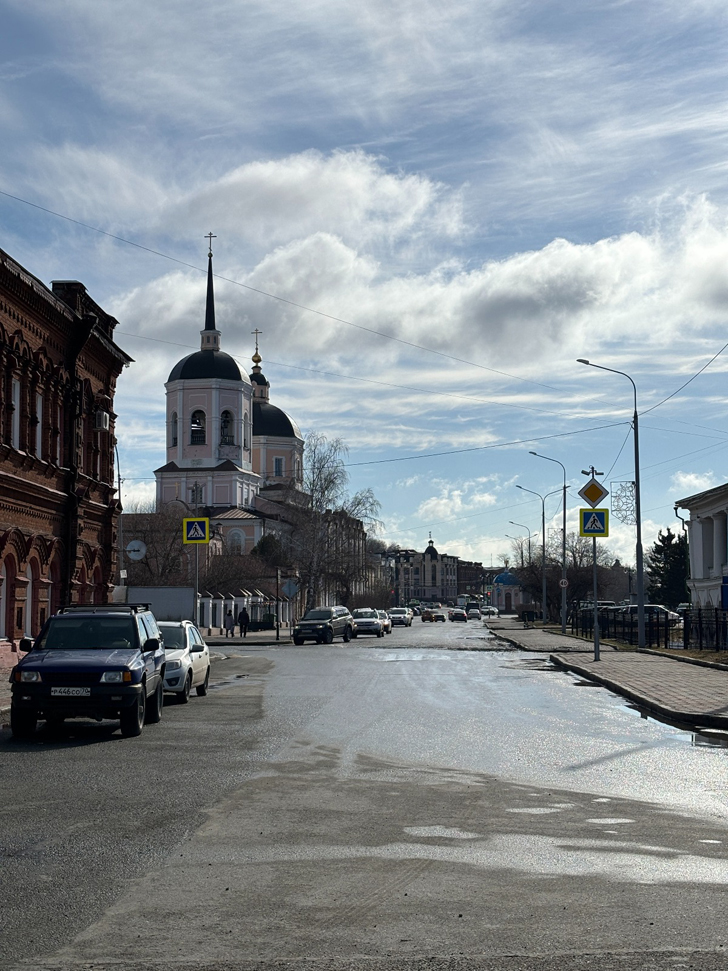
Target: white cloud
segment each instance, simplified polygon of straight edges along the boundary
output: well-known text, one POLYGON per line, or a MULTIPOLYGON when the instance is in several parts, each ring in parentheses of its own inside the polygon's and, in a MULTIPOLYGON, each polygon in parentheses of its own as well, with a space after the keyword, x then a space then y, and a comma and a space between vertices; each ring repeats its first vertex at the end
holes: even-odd
POLYGON ((701 473, 678 471, 672 475, 671 480, 672 487, 676 494, 679 494, 678 498, 684 498, 712 488, 723 482, 723 477, 719 480, 712 471, 701 473))

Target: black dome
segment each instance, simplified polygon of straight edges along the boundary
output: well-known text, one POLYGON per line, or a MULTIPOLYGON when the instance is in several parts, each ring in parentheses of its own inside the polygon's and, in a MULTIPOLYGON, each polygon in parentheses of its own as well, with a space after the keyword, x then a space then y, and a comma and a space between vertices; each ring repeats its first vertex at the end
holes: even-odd
POLYGON ((242 378, 240 369, 234 359, 224 351, 200 350, 189 355, 177 363, 170 373, 168 381, 188 379, 220 379, 241 382, 242 378))
POLYGON ((251 383, 253 383, 264 386, 268 386, 268 383, 264 376, 259 372, 254 371, 250 376, 251 383))
POLYGON ((282 410, 268 402, 253 400, 253 435, 293 438, 302 438, 301 433, 295 423, 282 410))

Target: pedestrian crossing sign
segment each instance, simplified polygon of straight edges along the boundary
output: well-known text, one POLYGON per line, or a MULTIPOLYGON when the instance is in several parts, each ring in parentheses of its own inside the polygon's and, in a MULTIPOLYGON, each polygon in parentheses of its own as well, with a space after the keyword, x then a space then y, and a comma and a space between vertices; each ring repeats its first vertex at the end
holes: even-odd
POLYGON ((183 542, 186 544, 205 544, 209 543, 209 518, 202 518, 196 517, 183 519, 183 542))
POLYGON ((585 537, 590 536, 604 538, 608 537, 609 533, 609 510, 605 508, 582 508, 580 511, 580 536, 585 537))

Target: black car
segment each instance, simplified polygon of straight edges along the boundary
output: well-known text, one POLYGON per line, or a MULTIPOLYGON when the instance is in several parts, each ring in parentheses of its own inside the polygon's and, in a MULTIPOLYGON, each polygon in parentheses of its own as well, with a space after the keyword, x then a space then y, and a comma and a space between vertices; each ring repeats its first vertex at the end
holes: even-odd
POLYGON ((295 625, 293 631, 293 640, 296 645, 301 645, 306 640, 312 640, 318 643, 331 644, 335 636, 341 636, 345 642, 349 642, 355 630, 355 623, 349 610, 341 605, 331 607, 319 607, 308 611, 302 620, 295 625))
POLYGON ((122 734, 128 737, 140 735, 145 722, 156 723, 162 716, 165 652, 155 618, 148 605, 76 605, 64 608, 47 620, 34 644, 30 638, 20 640, 19 648, 27 653, 11 671, 11 729, 14 736, 26 739, 34 734, 38 719, 44 719, 48 725, 59 725, 65 718, 119 719, 122 734))

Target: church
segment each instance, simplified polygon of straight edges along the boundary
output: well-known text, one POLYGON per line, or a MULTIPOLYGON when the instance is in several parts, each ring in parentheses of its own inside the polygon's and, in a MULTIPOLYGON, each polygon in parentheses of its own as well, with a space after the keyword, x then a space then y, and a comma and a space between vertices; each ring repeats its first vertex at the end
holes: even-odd
POLYGON ((221 540, 229 553, 248 553, 266 533, 278 533, 285 518, 285 508, 298 494, 303 500, 303 436, 292 418, 270 402, 270 384, 262 373, 257 330, 251 375, 244 374, 234 358, 221 349, 221 333, 216 327, 211 245, 208 258, 206 311, 199 349, 181 360, 172 368, 166 383, 166 464, 155 471, 157 511, 171 503, 184 503, 191 514, 209 516, 211 536, 221 540))

